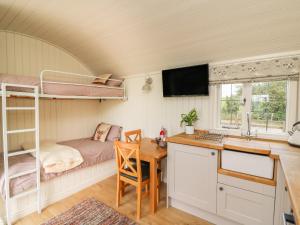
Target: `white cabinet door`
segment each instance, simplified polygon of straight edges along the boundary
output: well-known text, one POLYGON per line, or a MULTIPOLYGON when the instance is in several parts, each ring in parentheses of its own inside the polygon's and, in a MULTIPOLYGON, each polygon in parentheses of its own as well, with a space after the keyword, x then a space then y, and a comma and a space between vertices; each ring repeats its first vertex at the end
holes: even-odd
POLYGON ((285 179, 281 164, 279 162, 277 172, 277 178, 276 195, 275 206, 274 221, 274 225, 284 225, 283 218, 282 220, 283 213, 291 213, 291 209, 292 209, 290 200, 289 193, 286 186, 285 179))
POLYGON ((168 143, 168 192, 170 197, 210 212, 216 213, 216 197, 217 175, 217 151, 215 150, 185 145, 170 143, 168 143))
POLYGON ((218 189, 217 193, 218 203, 217 211, 218 215, 222 216, 245 225, 273 225, 274 205, 274 198, 260 194, 229 186, 221 184, 218 184, 218 189))

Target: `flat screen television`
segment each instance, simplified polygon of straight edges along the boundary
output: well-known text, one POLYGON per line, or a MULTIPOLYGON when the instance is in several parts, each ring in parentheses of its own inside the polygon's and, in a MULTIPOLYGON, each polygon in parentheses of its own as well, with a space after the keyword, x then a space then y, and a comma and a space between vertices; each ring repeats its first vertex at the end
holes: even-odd
POLYGON ((209 67, 207 63, 203 65, 199 65, 187 67, 171 69, 162 71, 163 89, 163 97, 182 96, 209 96, 209 67))

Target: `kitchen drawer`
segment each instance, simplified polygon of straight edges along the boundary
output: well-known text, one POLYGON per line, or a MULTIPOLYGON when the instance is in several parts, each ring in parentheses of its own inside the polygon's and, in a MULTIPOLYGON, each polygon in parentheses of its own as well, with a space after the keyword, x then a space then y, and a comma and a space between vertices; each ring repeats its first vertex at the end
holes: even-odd
POLYGON ((265 195, 275 198, 275 186, 268 185, 247 180, 230 176, 225 175, 221 174, 218 174, 218 183, 219 183, 234 187, 250 191, 265 195))
POLYGON ((227 150, 223 150, 221 153, 221 168, 233 171, 251 175, 265 178, 269 179, 273 179, 274 169, 274 159, 271 158, 267 156, 247 153, 227 150))
POLYGON ((244 225, 273 225, 274 205, 274 198, 260 194, 245 190, 233 187, 228 186, 223 184, 218 184, 217 197, 217 211, 218 215, 232 220, 240 223, 244 225))

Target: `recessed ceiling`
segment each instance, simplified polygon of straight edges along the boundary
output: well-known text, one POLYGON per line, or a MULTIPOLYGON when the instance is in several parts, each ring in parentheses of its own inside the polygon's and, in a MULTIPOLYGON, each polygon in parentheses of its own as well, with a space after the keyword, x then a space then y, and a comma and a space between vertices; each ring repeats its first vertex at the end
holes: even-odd
POLYGON ((67 50, 77 57, 95 72, 100 73, 112 72, 118 75, 126 75, 145 72, 155 71, 167 68, 260 55, 300 49, 300 1, 296 0, 242 0, 125 0, 91 0, 87 1, 71 0, 0 0, 0 29, 9 30, 26 34, 46 40, 67 50))

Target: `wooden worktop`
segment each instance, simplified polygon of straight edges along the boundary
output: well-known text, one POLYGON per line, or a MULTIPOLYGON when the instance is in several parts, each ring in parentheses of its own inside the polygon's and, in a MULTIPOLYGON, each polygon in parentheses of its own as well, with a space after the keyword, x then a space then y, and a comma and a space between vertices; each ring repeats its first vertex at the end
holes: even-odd
POLYGON ((167 142, 189 145, 207 148, 218 150, 222 150, 227 149, 234 150, 242 152, 259 154, 269 156, 273 158, 278 159, 280 154, 288 152, 300 153, 300 148, 293 147, 289 145, 284 141, 280 141, 261 139, 253 139, 249 140, 236 136, 229 136, 225 137, 221 143, 215 141, 196 139, 196 135, 188 135, 184 133, 181 133, 167 138, 167 142))
POLYGON ((219 150, 220 151, 227 149, 250 153, 254 153, 268 156, 280 160, 282 166, 290 196, 294 212, 295 219, 297 225, 300 225, 300 148, 293 147, 282 141, 266 140, 252 139, 251 141, 238 137, 225 137, 222 143, 218 143, 213 141, 203 140, 199 140, 195 139, 195 135, 187 135, 183 133, 167 138, 167 141, 173 143, 189 145, 219 150))

